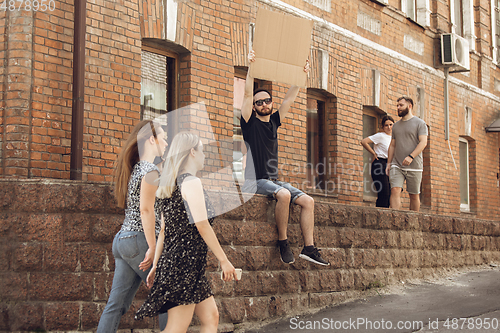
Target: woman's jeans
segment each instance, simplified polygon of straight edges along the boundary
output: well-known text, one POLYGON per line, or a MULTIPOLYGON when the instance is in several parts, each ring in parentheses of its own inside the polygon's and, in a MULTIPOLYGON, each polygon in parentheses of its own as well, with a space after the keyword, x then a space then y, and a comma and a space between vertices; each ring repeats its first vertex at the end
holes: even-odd
POLYGON ((373 182, 377 195, 376 207, 382 207, 389 208, 390 204, 390 197, 391 191, 389 182, 389 178, 386 174, 387 159, 382 158, 378 158, 378 160, 373 160, 371 168, 371 174, 373 182))
MULTIPOLYGON (((127 312, 131 305, 134 297, 142 281, 146 281, 146 279, 150 269, 143 271, 139 269, 139 265, 144 259, 148 246, 144 233, 135 231, 119 231, 113 240, 112 250, 115 260, 115 269, 111 292, 106 306, 101 316, 97 330, 97 333, 113 333, 117 331, 122 316, 127 312)), ((167 313, 159 314, 160 328, 162 331, 165 327, 167 322, 167 313)))

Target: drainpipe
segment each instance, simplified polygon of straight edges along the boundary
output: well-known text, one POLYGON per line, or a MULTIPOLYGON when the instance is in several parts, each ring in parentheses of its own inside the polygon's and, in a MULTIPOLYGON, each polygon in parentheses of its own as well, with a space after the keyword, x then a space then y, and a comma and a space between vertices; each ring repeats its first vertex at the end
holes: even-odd
POLYGON ((445 127, 444 132, 445 130, 445 140, 449 141, 449 67, 445 67, 444 70, 445 79, 444 82, 444 110, 445 124, 444 122, 445 127))
POLYGON ((445 79, 444 82, 444 110, 445 116, 444 114, 445 127, 444 132, 445 130, 445 139, 448 143, 450 154, 452 158, 452 160, 454 164, 455 170, 458 170, 455 159, 454 158, 449 138, 449 67, 445 67, 444 70, 445 79))
POLYGON ((73 58, 73 88, 72 111, 71 151, 70 170, 70 180, 82 180, 83 150, 83 124, 84 102, 85 62, 85 44, 86 22, 86 0, 75 0, 74 5, 74 35, 73 58))

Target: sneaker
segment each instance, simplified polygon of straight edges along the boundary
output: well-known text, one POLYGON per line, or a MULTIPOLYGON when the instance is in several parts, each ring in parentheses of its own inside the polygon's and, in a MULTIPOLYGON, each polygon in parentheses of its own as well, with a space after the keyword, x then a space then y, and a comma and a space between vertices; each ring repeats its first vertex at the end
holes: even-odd
POLYGON ((295 262, 295 260, 292 252, 290 248, 289 244, 287 240, 286 240, 282 242, 279 241, 278 244, 280 252, 282 262, 287 264, 291 264, 295 262))
POLYGON ((312 251, 308 251, 304 248, 299 256, 301 258, 320 265, 328 266, 331 264, 330 263, 326 261, 321 257, 320 251, 318 248, 314 247, 312 251))

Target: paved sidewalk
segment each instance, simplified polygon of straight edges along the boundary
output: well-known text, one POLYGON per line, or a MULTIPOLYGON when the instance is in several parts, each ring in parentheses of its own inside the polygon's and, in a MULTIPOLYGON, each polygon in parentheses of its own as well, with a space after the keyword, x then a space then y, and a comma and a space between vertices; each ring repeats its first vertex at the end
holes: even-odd
POLYGON ((249 333, 302 332, 312 333, 321 332, 417 332, 426 333, 479 332, 500 332, 500 269, 496 267, 490 267, 464 273, 459 273, 447 278, 442 278, 432 281, 427 281, 398 288, 393 293, 381 294, 343 304, 324 309, 312 315, 298 316, 287 318, 275 323, 269 324, 261 328, 245 331, 249 333))

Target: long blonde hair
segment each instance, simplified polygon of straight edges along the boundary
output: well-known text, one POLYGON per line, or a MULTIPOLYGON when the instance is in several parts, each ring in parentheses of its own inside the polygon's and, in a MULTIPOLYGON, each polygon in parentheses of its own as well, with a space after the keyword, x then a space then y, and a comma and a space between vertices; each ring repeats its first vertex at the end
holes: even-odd
POLYGON ((130 134, 119 155, 115 163, 115 182, 114 195, 120 208, 124 208, 125 206, 128 189, 128 184, 133 168, 136 163, 140 161, 140 151, 144 145, 146 140, 152 135, 157 139, 157 132, 160 128, 160 125, 150 120, 143 120, 136 125, 130 134))
POLYGON ((175 188, 177 176, 178 176, 179 172, 185 165, 192 148, 196 149, 197 151, 200 140, 197 135, 189 132, 179 132, 174 138, 170 146, 166 159, 162 174, 160 178, 160 183, 156 195, 159 198, 170 198, 175 188))

